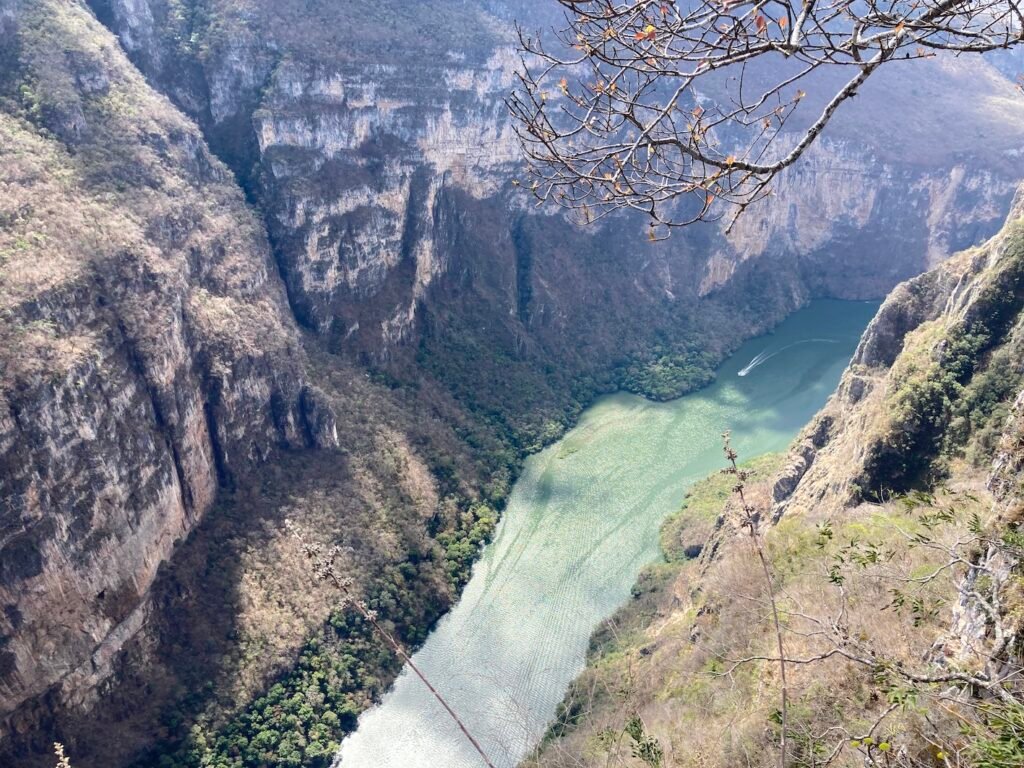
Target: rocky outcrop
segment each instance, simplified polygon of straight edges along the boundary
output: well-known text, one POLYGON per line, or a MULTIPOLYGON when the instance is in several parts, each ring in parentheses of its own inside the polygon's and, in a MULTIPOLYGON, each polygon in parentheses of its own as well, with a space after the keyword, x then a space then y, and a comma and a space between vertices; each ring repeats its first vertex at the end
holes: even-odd
MULTIPOLYGON (((775 483, 774 516, 818 509, 842 509, 861 499, 879 499, 929 480, 940 453, 954 447, 970 432, 980 430, 982 421, 997 399, 1018 396, 1024 350, 1021 344, 1024 248, 1021 234, 1022 198, 1018 196, 1003 230, 983 245, 955 256, 937 268, 902 285, 889 296, 869 326, 834 396, 798 440, 786 469, 775 483), (970 405, 982 387, 988 393, 982 405, 970 405)), ((1020 459, 1016 406, 1008 423, 991 427, 1003 436, 989 484, 1006 504, 1017 491, 1012 469, 1020 459)))
POLYGON ((210 154, 196 126, 150 90, 111 37, 84 8, 71 3, 0 2, 0 47, 17 55, 0 77, 0 441, 0 738, 29 729, 48 708, 82 707, 94 697, 120 649, 146 626, 148 590, 176 544, 203 518, 218 491, 283 447, 337 444, 332 416, 315 390, 305 384, 301 351, 279 286, 263 228, 246 205, 229 171, 210 154))
MULTIPOLYGON (((984 477, 986 524, 1010 541, 1022 518, 1020 471, 1024 463, 1022 407, 1024 403, 1024 197, 1019 193, 1003 230, 988 242, 958 255, 893 291, 872 321, 836 393, 793 447, 784 470, 776 476, 772 502, 776 522, 784 515, 817 519, 834 514, 851 515, 860 501, 881 502, 919 490, 924 498, 937 489, 969 485, 972 473, 984 477)), ((948 599, 951 609, 948 626, 926 655, 931 662, 954 669, 978 663, 979 653, 996 645, 1001 632, 1016 626, 1013 608, 993 599, 996 609, 979 594, 1013 595, 1018 592, 1017 560, 1010 548, 981 539, 948 599)), ((992 665, 1010 664, 1015 651, 1011 643, 997 651, 992 665)))

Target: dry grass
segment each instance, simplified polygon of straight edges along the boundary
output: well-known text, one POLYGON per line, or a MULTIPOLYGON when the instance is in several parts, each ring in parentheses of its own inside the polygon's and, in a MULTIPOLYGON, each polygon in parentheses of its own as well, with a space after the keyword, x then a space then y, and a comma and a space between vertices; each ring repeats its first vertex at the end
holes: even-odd
POLYGON ((97 312, 93 295, 104 294, 143 343, 162 344, 162 330, 174 323, 182 295, 191 321, 210 337, 224 358, 265 354, 295 343, 282 321, 283 298, 276 287, 268 291, 269 253, 262 229, 227 170, 207 153, 197 128, 150 88, 84 8, 41 2, 20 15, 16 36, 22 52, 17 69, 6 73, 0 91, 0 272, 1 362, 7 376, 63 375, 91 351, 97 312), (155 305, 152 297, 119 296, 118 287, 134 283, 158 286, 163 295, 155 305), (162 322, 152 322, 154 313, 165 315, 162 322), (39 333, 39 322, 49 324, 46 333, 39 333))
MULTIPOLYGON (((634 742, 622 729, 635 713, 664 749, 664 767, 777 766, 780 679, 776 661, 737 662, 751 656, 776 657, 767 592, 750 539, 739 535, 730 538, 719 557, 710 563, 690 562, 675 566, 660 586, 622 610, 584 674, 574 683, 565 737, 548 741, 541 755, 527 765, 549 768, 646 765, 634 753, 634 742)), ((913 668, 927 667, 922 658, 949 626, 948 600, 955 592, 952 576, 945 575, 915 592, 938 611, 916 622, 912 613, 889 608, 900 575, 921 575, 938 564, 937 556, 909 546, 905 533, 920 530, 920 523, 897 502, 881 506, 863 505, 832 522, 832 539, 822 539, 818 527, 825 518, 808 515, 786 519, 765 536, 782 612, 787 658, 811 658, 834 647, 816 622, 840 612, 841 592, 829 579, 829 569, 850 541, 875 543, 886 555, 879 563, 850 570, 845 588, 848 625, 856 640, 877 649, 880 656, 913 668)), ((865 667, 837 657, 820 662, 787 665, 791 700, 789 733, 793 765, 812 765, 812 745, 817 745, 819 762, 835 748, 841 749, 833 766, 863 765, 863 756, 847 745, 850 739, 867 731, 888 707, 884 691, 865 667)), ((931 712, 933 727, 913 709, 891 713, 874 732, 875 738, 927 753, 930 733, 947 714, 931 712)), ((960 518, 989 507, 973 481, 936 503, 956 509, 960 518)), ((964 529, 949 525, 942 537, 953 537, 964 529)))

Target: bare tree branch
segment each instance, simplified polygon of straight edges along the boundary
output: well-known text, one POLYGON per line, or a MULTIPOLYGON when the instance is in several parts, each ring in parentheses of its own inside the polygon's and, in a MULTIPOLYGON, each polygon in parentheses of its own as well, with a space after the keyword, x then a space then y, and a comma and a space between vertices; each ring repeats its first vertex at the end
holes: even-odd
POLYGON ((723 448, 726 458, 729 463, 725 472, 737 478, 734 490, 740 500, 743 516, 743 525, 747 528, 759 559, 771 607, 774 631, 778 653, 776 661, 779 665, 781 682, 780 705, 780 749, 779 762, 780 768, 786 768, 787 763, 788 731, 788 691, 786 665, 789 661, 785 655, 782 625, 771 572, 761 539, 759 529, 760 514, 756 508, 747 501, 745 493, 746 482, 749 476, 747 471, 740 469, 737 463, 738 453, 731 447, 731 435, 728 431, 723 434, 723 448))
POLYGON ((538 200, 578 211, 586 223, 628 208, 651 216, 651 239, 661 239, 668 228, 728 216, 733 222, 748 206, 767 196, 774 176, 797 161, 816 140, 837 111, 883 64, 935 56, 938 50, 964 54, 1011 48, 1021 42, 1024 20, 1017 0, 856 0, 608 0, 557 0, 565 9, 566 26, 547 41, 519 30, 522 65, 517 86, 506 102, 528 161, 529 187, 538 200), (839 81, 831 74, 851 70, 839 81))

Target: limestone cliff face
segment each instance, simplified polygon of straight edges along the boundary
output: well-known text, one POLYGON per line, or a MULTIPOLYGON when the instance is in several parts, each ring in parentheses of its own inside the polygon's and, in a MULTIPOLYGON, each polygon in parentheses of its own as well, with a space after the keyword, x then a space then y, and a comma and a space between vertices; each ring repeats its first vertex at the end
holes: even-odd
POLYGON ((229 171, 210 154, 196 126, 148 89, 110 34, 82 7, 63 2, 0 2, 0 48, 13 55, 0 66, 0 452, 0 735, 24 731, 45 709, 80 706, 93 696, 120 648, 143 628, 149 608, 146 595, 162 562, 208 510, 217 491, 280 447, 336 444, 331 418, 303 379, 300 350, 273 268, 263 227, 246 207, 229 171))
POLYGON ((302 321, 323 333, 344 339, 363 338, 385 350, 408 338, 420 302, 426 297, 434 280, 450 268, 445 255, 443 193, 454 186, 477 199, 493 196, 512 173, 517 153, 502 113, 501 93, 510 86, 511 51, 503 48, 475 69, 453 56, 409 70, 398 66, 364 66, 339 72, 316 65, 284 61, 275 68, 259 110, 253 115, 272 235, 282 256, 290 294, 302 321))
MULTIPOLYGON (((119 651, 148 628, 150 585, 178 542, 201 521, 215 495, 285 447, 333 446, 340 441, 334 416, 308 381, 294 316, 332 350, 377 363, 426 348, 440 369, 498 350, 502 377, 485 385, 499 391, 513 363, 525 361, 537 390, 547 379, 613 363, 644 341, 721 325, 728 329, 707 339, 712 356, 814 296, 874 297, 934 262, 947 247, 964 247, 993 232, 1011 193, 1015 170, 1007 161, 1024 136, 1010 83, 982 64, 932 72, 940 88, 969 94, 949 120, 985 132, 983 143, 957 129, 943 146, 897 146, 862 125, 835 132, 779 183, 775 198, 747 216, 731 239, 709 226, 651 247, 636 219, 615 219, 598 230, 582 229, 547 211, 535 211, 509 187, 520 166, 502 104, 515 64, 507 19, 547 13, 533 1, 472 3, 383 1, 367 16, 366 4, 255 0, 241 2, 0 0, 0 681, 0 734, 31 732, 50 711, 86 705, 109 677, 119 651), (446 342, 474 342, 452 353, 446 342)), ((901 290, 923 296, 892 312, 892 338, 935 315, 961 273, 941 272, 901 290)), ((469 397, 427 381, 428 418, 413 400, 409 422, 453 421, 463 436, 479 426, 458 409, 469 397)), ((366 492, 366 508, 416 507, 416 546, 428 551, 427 527, 456 516, 432 490, 421 505, 366 492)), ((352 393, 350 423, 377 438, 377 425, 361 411, 372 392, 363 370, 329 370, 352 393)), ((400 487, 405 469, 379 474, 355 448, 351 471, 367 486, 400 487)), ((447 460, 465 446, 430 423, 416 441, 447 460)), ((915 92, 863 98, 877 112, 912 98, 934 103, 930 85, 914 80, 915 92)), ((413 448, 383 452, 429 476, 413 448)), ((815 487, 811 471, 794 499, 815 487)), ((827 426, 818 428, 812 443, 829 441, 827 426)))
POLYGON ((909 163, 878 155, 873 148, 842 137, 823 140, 811 148, 803 162, 781 175, 770 199, 741 219, 731 236, 712 251, 701 287, 706 292, 725 283, 739 264, 751 258, 791 257, 813 293, 841 298, 858 298, 883 295, 898 283, 942 262, 948 255, 982 240, 999 226, 1017 184, 1016 174, 978 163, 938 157, 925 164, 909 163))
MULTIPOLYGON (((257 2, 204 5, 208 20, 181 31, 166 0, 96 0, 94 6, 148 77, 202 124, 211 141, 262 201, 273 244, 299 321, 332 339, 335 346, 378 360, 404 344, 415 344, 437 315, 470 314, 465 307, 482 298, 495 305, 489 332, 496 343, 559 349, 540 314, 526 311, 542 295, 546 312, 572 313, 582 300, 573 283, 547 281, 547 273, 577 272, 593 284, 604 276, 587 262, 593 251, 616 253, 620 279, 616 289, 630 307, 669 297, 657 311, 663 316, 691 310, 701 298, 749 280, 753 260, 783 278, 790 296, 874 297, 997 230, 1018 179, 1009 159, 1022 146, 1024 117, 1010 82, 984 62, 928 63, 915 75, 886 78, 841 111, 837 124, 806 160, 782 178, 772 199, 748 215, 729 239, 715 228, 694 229, 653 248, 644 241, 643 222, 627 218, 581 234, 568 222, 522 223, 551 214, 532 214, 527 200, 509 190, 520 165, 502 102, 517 64, 507 19, 516 16, 532 24, 557 23, 556 9, 542 4, 509 2, 464 5, 445 16, 443 3, 404 13, 389 2, 361 19, 343 4, 297 29, 288 11, 257 2), (964 128, 930 136, 918 123, 930 109, 942 109, 952 123, 974 125, 988 140, 984 152, 964 128), (489 235, 456 264, 449 248, 466 228, 489 235), (518 235, 525 226, 546 232, 525 254, 518 235), (356 33, 341 41, 329 31, 347 23, 356 33), (461 195, 471 205, 444 206, 461 195), (189 47, 175 41, 188 34, 195 40, 189 47), (505 282, 499 296, 490 289, 495 281, 505 282)), ((572 325, 573 333, 596 336, 630 317, 607 311, 598 326, 572 325)))
POLYGON ((840 510, 860 500, 902 491, 935 473, 931 462, 969 433, 979 431, 983 418, 992 418, 990 442, 1001 435, 989 484, 997 499, 1009 505, 1020 491, 1012 476, 1019 460, 1022 341, 1021 298, 1024 294, 1021 265, 1024 254, 1021 232, 1022 200, 1019 194, 1004 228, 986 243, 956 256, 893 291, 870 324, 836 393, 811 425, 806 428, 774 490, 775 516, 804 512, 814 509, 840 510), (983 413, 999 398, 1014 404, 1009 415, 983 413), (990 392, 984 401, 975 393, 990 392))

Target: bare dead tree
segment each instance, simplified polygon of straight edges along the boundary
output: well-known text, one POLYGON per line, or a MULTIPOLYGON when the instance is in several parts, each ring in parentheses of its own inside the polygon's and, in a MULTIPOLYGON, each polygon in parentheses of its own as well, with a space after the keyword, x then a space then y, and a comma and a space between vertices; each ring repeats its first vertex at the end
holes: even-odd
POLYGON ((336 562, 341 550, 336 545, 325 553, 321 546, 308 540, 291 521, 286 521, 286 527, 298 543, 302 551, 311 564, 314 577, 318 580, 330 584, 341 594, 343 607, 352 607, 371 625, 374 630, 421 681, 457 726, 488 768, 495 768, 480 744, 456 712, 439 691, 415 663, 411 656, 391 633, 381 623, 378 616, 354 590, 354 580, 338 572, 336 562))
POLYGON ((726 217, 730 225, 749 205, 765 197, 775 176, 802 157, 842 105, 884 64, 930 57, 943 50, 958 55, 1011 48, 1021 42, 1024 20, 1016 0, 598 0, 557 0, 564 8, 566 25, 547 41, 519 29, 522 65, 518 84, 507 102, 528 161, 529 187, 538 200, 578 211, 586 223, 621 209, 636 209, 650 216, 652 240, 664 237, 670 227, 726 217))

